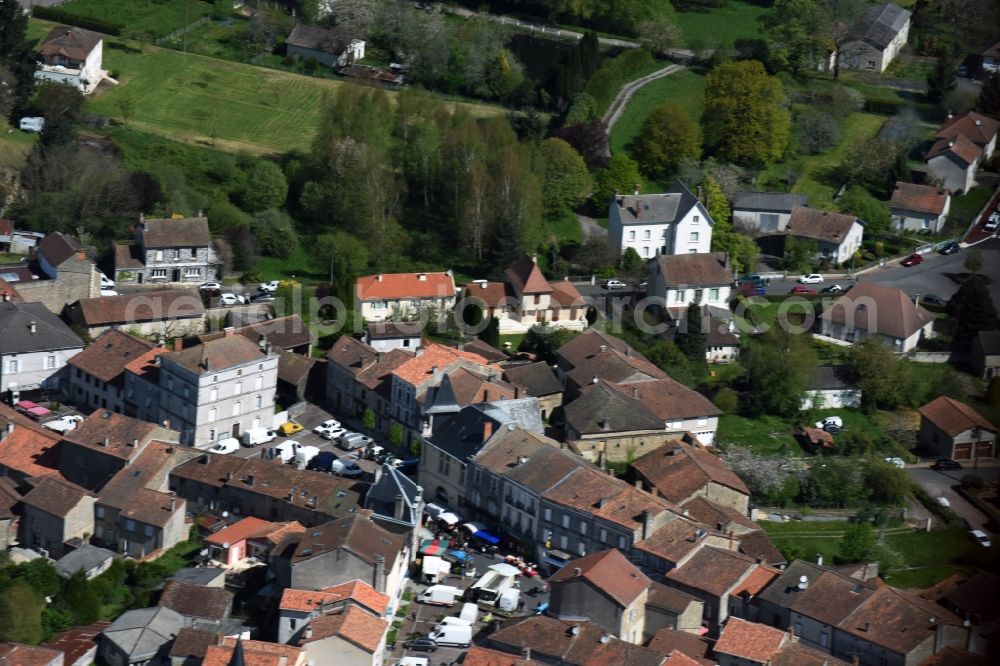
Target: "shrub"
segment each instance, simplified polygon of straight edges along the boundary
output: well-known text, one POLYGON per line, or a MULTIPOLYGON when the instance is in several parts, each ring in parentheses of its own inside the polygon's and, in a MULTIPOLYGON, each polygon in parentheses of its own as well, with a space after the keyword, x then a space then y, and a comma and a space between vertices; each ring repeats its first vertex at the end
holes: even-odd
POLYGON ((79 16, 56 7, 33 6, 32 11, 33 18, 43 19, 96 31, 114 36, 120 35, 124 25, 97 19, 79 16))
POLYGON ((961 477, 961 487, 968 491, 977 491, 983 489, 985 485, 984 479, 976 475, 968 474, 961 477))
POLYGON ((739 394, 734 390, 728 387, 720 390, 716 395, 714 401, 715 405, 725 413, 733 413, 737 411, 739 404, 739 394))

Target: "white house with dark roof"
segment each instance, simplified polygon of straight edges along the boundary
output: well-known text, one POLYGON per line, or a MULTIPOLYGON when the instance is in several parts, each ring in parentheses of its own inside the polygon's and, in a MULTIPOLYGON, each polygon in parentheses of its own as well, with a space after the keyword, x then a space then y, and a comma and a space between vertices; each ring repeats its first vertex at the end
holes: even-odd
POLYGON ((608 239, 610 251, 619 256, 630 248, 634 249, 641 258, 652 258, 658 255, 705 253, 710 251, 713 222, 706 208, 688 188, 678 181, 666 193, 639 195, 616 195, 609 207, 608 239))
MULTIPOLYGON (((907 42, 911 21, 911 12, 889 2, 870 7, 851 27, 848 40, 841 47, 839 67, 843 69, 851 69, 883 73, 888 66, 907 42)), ((832 71, 837 53, 832 53, 826 65, 832 71)))
POLYGON ((301 24, 297 24, 285 41, 288 56, 295 56, 303 60, 314 59, 319 63, 328 67, 343 66, 352 64, 365 58, 365 41, 358 39, 346 39, 338 31, 301 24))
POLYGON ((58 388, 60 370, 66 366, 70 358, 81 352, 84 346, 83 342, 68 326, 41 303, 23 303, 11 300, 0 301, 0 392, 15 392, 45 388, 58 388))
POLYGON ((86 94, 93 92, 106 74, 102 69, 103 47, 103 34, 76 27, 57 27, 52 29, 44 39, 40 47, 41 62, 39 62, 35 74, 35 79, 69 85, 86 94))
POLYGON ((683 318, 689 305, 693 303, 719 309, 727 309, 732 290, 733 273, 725 253, 716 252, 685 255, 661 255, 650 263, 650 277, 646 294, 661 300, 667 312, 675 319, 683 318))
POLYGON ((936 136, 936 140, 926 154, 924 158, 930 172, 949 192, 961 191, 966 192, 975 184, 975 176, 979 165, 989 159, 996 147, 996 139, 1000 123, 995 119, 970 111, 960 116, 949 115, 943 122, 936 136))
POLYGON ((735 225, 764 232, 783 232, 795 207, 807 205, 808 199, 807 195, 788 193, 772 192, 738 191, 732 202, 733 221, 735 225))
POLYGON ((950 210, 951 197, 946 189, 927 185, 897 182, 890 201, 890 210, 893 228, 899 230, 940 232, 950 210))
POLYGON ((861 399, 861 389, 843 379, 838 371, 838 366, 818 366, 807 381, 806 396, 802 398, 801 410, 818 409, 849 408, 859 408, 861 399))
POLYGON ((141 284, 154 283, 198 283, 215 278, 219 263, 212 246, 207 217, 199 216, 194 218, 166 219, 146 219, 142 216, 135 230, 135 238, 133 244, 115 244, 115 276, 116 282, 141 284))

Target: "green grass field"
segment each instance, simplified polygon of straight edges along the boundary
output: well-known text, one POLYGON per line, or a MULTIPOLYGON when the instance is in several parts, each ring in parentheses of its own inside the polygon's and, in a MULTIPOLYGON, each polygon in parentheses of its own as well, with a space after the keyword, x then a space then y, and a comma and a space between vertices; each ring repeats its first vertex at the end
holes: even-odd
POLYGON ((26 157, 37 140, 38 135, 21 131, 15 127, 10 127, 4 119, 0 119, 0 167, 20 169, 24 166, 26 157))
MULTIPOLYGON (((114 48, 105 50, 105 67, 118 71, 122 85, 99 93, 88 102, 89 111, 124 120, 122 101, 131 101, 132 108, 127 124, 134 129, 185 142, 211 146, 223 150, 268 154, 307 149, 318 126, 324 96, 348 83, 278 71, 155 47, 148 47, 144 53, 114 48)), ((484 116, 502 114, 503 108, 474 104, 461 104, 474 115, 484 116)))
POLYGON ((213 4, 204 0, 72 0, 58 8, 76 16, 91 18, 147 32, 157 37, 168 34, 199 19, 204 15, 211 13, 213 4))
POLYGON ((849 150, 855 143, 873 138, 887 119, 884 116, 858 112, 850 114, 842 129, 840 142, 832 148, 816 155, 799 157, 792 160, 771 165, 758 176, 763 188, 773 187, 790 172, 796 174, 797 179, 791 189, 792 192, 808 195, 810 205, 815 207, 836 209, 833 198, 841 183, 837 170, 849 150))
POLYGON ((721 445, 735 445, 748 448, 760 454, 773 454, 782 452, 794 455, 801 455, 801 448, 792 435, 789 423, 782 418, 771 416, 763 416, 751 419, 734 414, 725 414, 719 418, 719 424, 716 436, 716 442, 721 445))
POLYGON ((702 12, 677 12, 677 22, 682 31, 685 44, 690 48, 696 48, 703 45, 727 44, 731 46, 739 39, 758 38, 762 37, 759 19, 765 14, 771 12, 770 8, 738 0, 729 0, 726 6, 702 12))
POLYGON ((623 150, 641 132, 644 122, 654 109, 665 103, 673 103, 687 110, 697 122, 700 118, 702 102, 705 88, 705 77, 691 70, 684 70, 654 81, 639 89, 631 99, 624 112, 612 129, 610 142, 612 153, 623 150))

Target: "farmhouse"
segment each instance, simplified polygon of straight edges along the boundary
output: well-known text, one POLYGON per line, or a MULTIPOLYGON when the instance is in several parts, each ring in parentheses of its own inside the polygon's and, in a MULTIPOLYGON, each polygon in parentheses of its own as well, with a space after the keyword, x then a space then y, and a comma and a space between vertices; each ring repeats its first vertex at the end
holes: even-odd
POLYGON ((287 38, 286 43, 287 55, 297 57, 306 60, 310 58, 327 67, 346 66, 365 58, 365 41, 357 39, 345 39, 337 31, 299 24, 297 24, 287 38))
POLYGON ((792 212, 796 207, 808 205, 807 195, 777 192, 767 192, 739 191, 734 197, 732 207, 734 224, 764 232, 784 232, 792 212))
POLYGON ((817 243, 816 257, 838 265, 847 262, 861 246, 865 224, 856 217, 803 206, 794 208, 784 232, 801 241, 817 243))
MULTIPOLYGON (((846 69, 851 69, 883 73, 888 66, 907 42, 910 25, 911 12, 891 3, 886 3, 872 6, 855 22, 850 31, 848 39, 841 48, 839 67, 846 69)), ((827 69, 833 69, 836 53, 830 55, 827 69)))
POLYGON ((951 200, 950 195, 946 189, 925 185, 897 182, 890 203, 893 228, 899 230, 940 232, 949 213, 951 200))
POLYGON ((115 273, 117 282, 138 284, 155 283, 198 283, 215 278, 219 263, 212 246, 207 218, 200 216, 193 218, 169 219, 145 219, 140 216, 140 223, 136 226, 134 243, 128 244, 116 244, 115 249, 115 273))
POLYGON ((126 329, 130 332, 145 336, 169 338, 200 333, 204 330, 206 322, 204 306, 200 297, 194 289, 170 289, 132 293, 106 297, 82 299, 66 307, 66 315, 72 323, 84 328, 90 337, 96 337, 110 329, 126 329))
POLYGON ((103 45, 103 35, 92 31, 74 27, 58 27, 51 30, 42 42, 40 49, 41 60, 35 73, 35 79, 71 85, 85 95, 93 92, 106 74, 102 69, 103 45))
POLYGON ((640 195, 637 189, 634 195, 616 195, 609 206, 609 221, 608 230, 609 250, 615 255, 620 255, 630 248, 636 251, 641 258, 652 258, 658 255, 667 255, 710 252, 713 221, 699 199, 678 180, 667 193, 640 195))

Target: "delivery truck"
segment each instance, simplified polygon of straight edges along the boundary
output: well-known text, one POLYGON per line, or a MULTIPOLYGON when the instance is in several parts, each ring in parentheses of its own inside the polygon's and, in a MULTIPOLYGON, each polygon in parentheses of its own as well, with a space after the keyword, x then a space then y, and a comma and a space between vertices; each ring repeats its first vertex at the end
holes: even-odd
POLYGON ((449 606, 453 606, 457 597, 461 596, 461 591, 457 587, 442 585, 432 585, 417 597, 418 602, 432 605, 449 606))
POLYGON ((433 585, 442 582, 449 575, 451 568, 451 564, 440 557, 427 555, 423 557, 422 568, 422 577, 424 583, 433 585))
POLYGON ((488 571, 466 592, 466 600, 474 602, 488 604, 495 604, 503 590, 514 587, 515 579, 513 575, 505 576, 495 571, 488 571))

